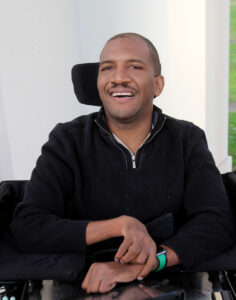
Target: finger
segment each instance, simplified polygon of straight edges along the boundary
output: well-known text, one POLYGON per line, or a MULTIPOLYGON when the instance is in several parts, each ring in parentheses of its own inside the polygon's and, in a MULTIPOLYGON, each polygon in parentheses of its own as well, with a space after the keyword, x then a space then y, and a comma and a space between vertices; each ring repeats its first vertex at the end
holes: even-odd
POLYGON ((96 269, 97 271, 96 264, 92 264, 89 269, 85 277, 83 282, 82 283, 81 287, 86 290, 87 293, 94 293, 99 291, 100 281, 102 280, 95 274, 97 274, 96 269))
POLYGON ((115 255, 115 261, 119 261, 121 258, 121 257, 125 255, 125 254, 128 250, 131 244, 130 242, 126 241, 126 239, 124 239, 124 240, 121 244, 116 254, 115 255))
POLYGON ((89 282, 90 280, 90 278, 92 274, 95 267, 95 264, 92 264, 89 268, 89 270, 88 270, 84 279, 81 285, 82 288, 86 290, 89 282))
MULTIPOLYGON (((126 254, 120 258, 120 261, 124 262, 122 263, 127 263, 137 258, 137 257, 140 253, 142 249, 138 246, 132 245, 133 246, 129 247, 128 252, 126 252, 126 254)), ((148 254, 145 250, 144 252, 146 253, 142 254, 147 257, 148 254)))
POLYGON ((100 288, 101 283, 101 279, 96 276, 91 276, 90 280, 86 289, 86 292, 89 293, 98 293, 100 288))
POLYGON ((142 251, 141 252, 137 257, 134 258, 136 259, 131 260, 130 263, 137 264, 145 264, 147 260, 148 255, 147 254, 148 251, 144 250, 142 251))
POLYGON ((158 262, 155 256, 151 255, 149 255, 149 256, 146 263, 140 272, 137 277, 138 280, 140 280, 146 277, 151 271, 156 269, 158 266, 158 262))
POLYGON ((88 271, 81 285, 82 289, 86 290, 88 282, 89 271, 88 271))

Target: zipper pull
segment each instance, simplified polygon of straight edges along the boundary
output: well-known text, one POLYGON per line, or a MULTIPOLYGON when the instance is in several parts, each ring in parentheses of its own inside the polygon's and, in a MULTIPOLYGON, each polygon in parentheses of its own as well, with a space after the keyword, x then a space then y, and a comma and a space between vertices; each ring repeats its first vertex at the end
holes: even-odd
POLYGON ((136 167, 135 154, 132 154, 132 164, 134 170, 136 167))

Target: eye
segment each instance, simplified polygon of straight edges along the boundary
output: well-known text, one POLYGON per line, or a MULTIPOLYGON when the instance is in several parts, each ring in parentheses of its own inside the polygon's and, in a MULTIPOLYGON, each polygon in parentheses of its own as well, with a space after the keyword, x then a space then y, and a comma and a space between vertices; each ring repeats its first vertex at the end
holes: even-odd
POLYGON ((131 65, 130 68, 133 69, 142 69, 142 67, 138 65, 131 65))
POLYGON ((101 68, 101 71, 108 71, 112 69, 112 66, 105 66, 101 68))

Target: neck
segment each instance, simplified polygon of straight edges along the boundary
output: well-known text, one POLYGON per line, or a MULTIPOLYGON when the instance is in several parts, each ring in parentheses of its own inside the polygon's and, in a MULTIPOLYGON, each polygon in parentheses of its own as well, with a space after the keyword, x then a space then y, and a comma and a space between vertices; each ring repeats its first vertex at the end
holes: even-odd
POLYGON ((111 120, 110 118, 107 118, 107 122, 111 132, 117 136, 133 153, 137 153, 136 152, 149 133, 150 133, 152 125, 152 115, 149 116, 142 120, 138 120, 138 122, 133 121, 131 122, 123 122, 115 120, 111 120))

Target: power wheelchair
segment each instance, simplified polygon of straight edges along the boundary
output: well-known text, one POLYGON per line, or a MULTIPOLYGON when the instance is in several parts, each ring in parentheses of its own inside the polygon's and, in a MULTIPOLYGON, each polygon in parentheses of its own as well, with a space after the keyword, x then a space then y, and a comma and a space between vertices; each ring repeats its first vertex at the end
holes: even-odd
MULTIPOLYGON (((13 212, 15 205, 23 198, 26 181, 4 181, 0 183, 0 280, 0 300, 29 299, 63 299, 175 299, 236 299, 236 245, 211 261, 196 267, 190 272, 184 272, 177 268, 172 268, 156 274, 151 274, 142 284, 135 282, 128 284, 120 284, 112 291, 105 295, 86 295, 81 289, 79 283, 84 276, 81 266, 81 258, 77 255, 72 253, 52 255, 31 255, 19 253, 15 247, 8 228, 13 212), (50 298, 44 294, 50 293, 50 298), (205 270, 211 271, 206 273, 205 270)), ((98 67, 98 63, 88 63, 74 66, 72 70, 72 80, 75 94, 81 104, 101 106, 101 102, 96 86, 98 67)), ((236 214, 236 171, 227 174, 223 174, 222 177, 232 208, 235 217, 236 214)), ((109 251, 105 251, 87 257, 88 263, 109 256, 109 251)))

